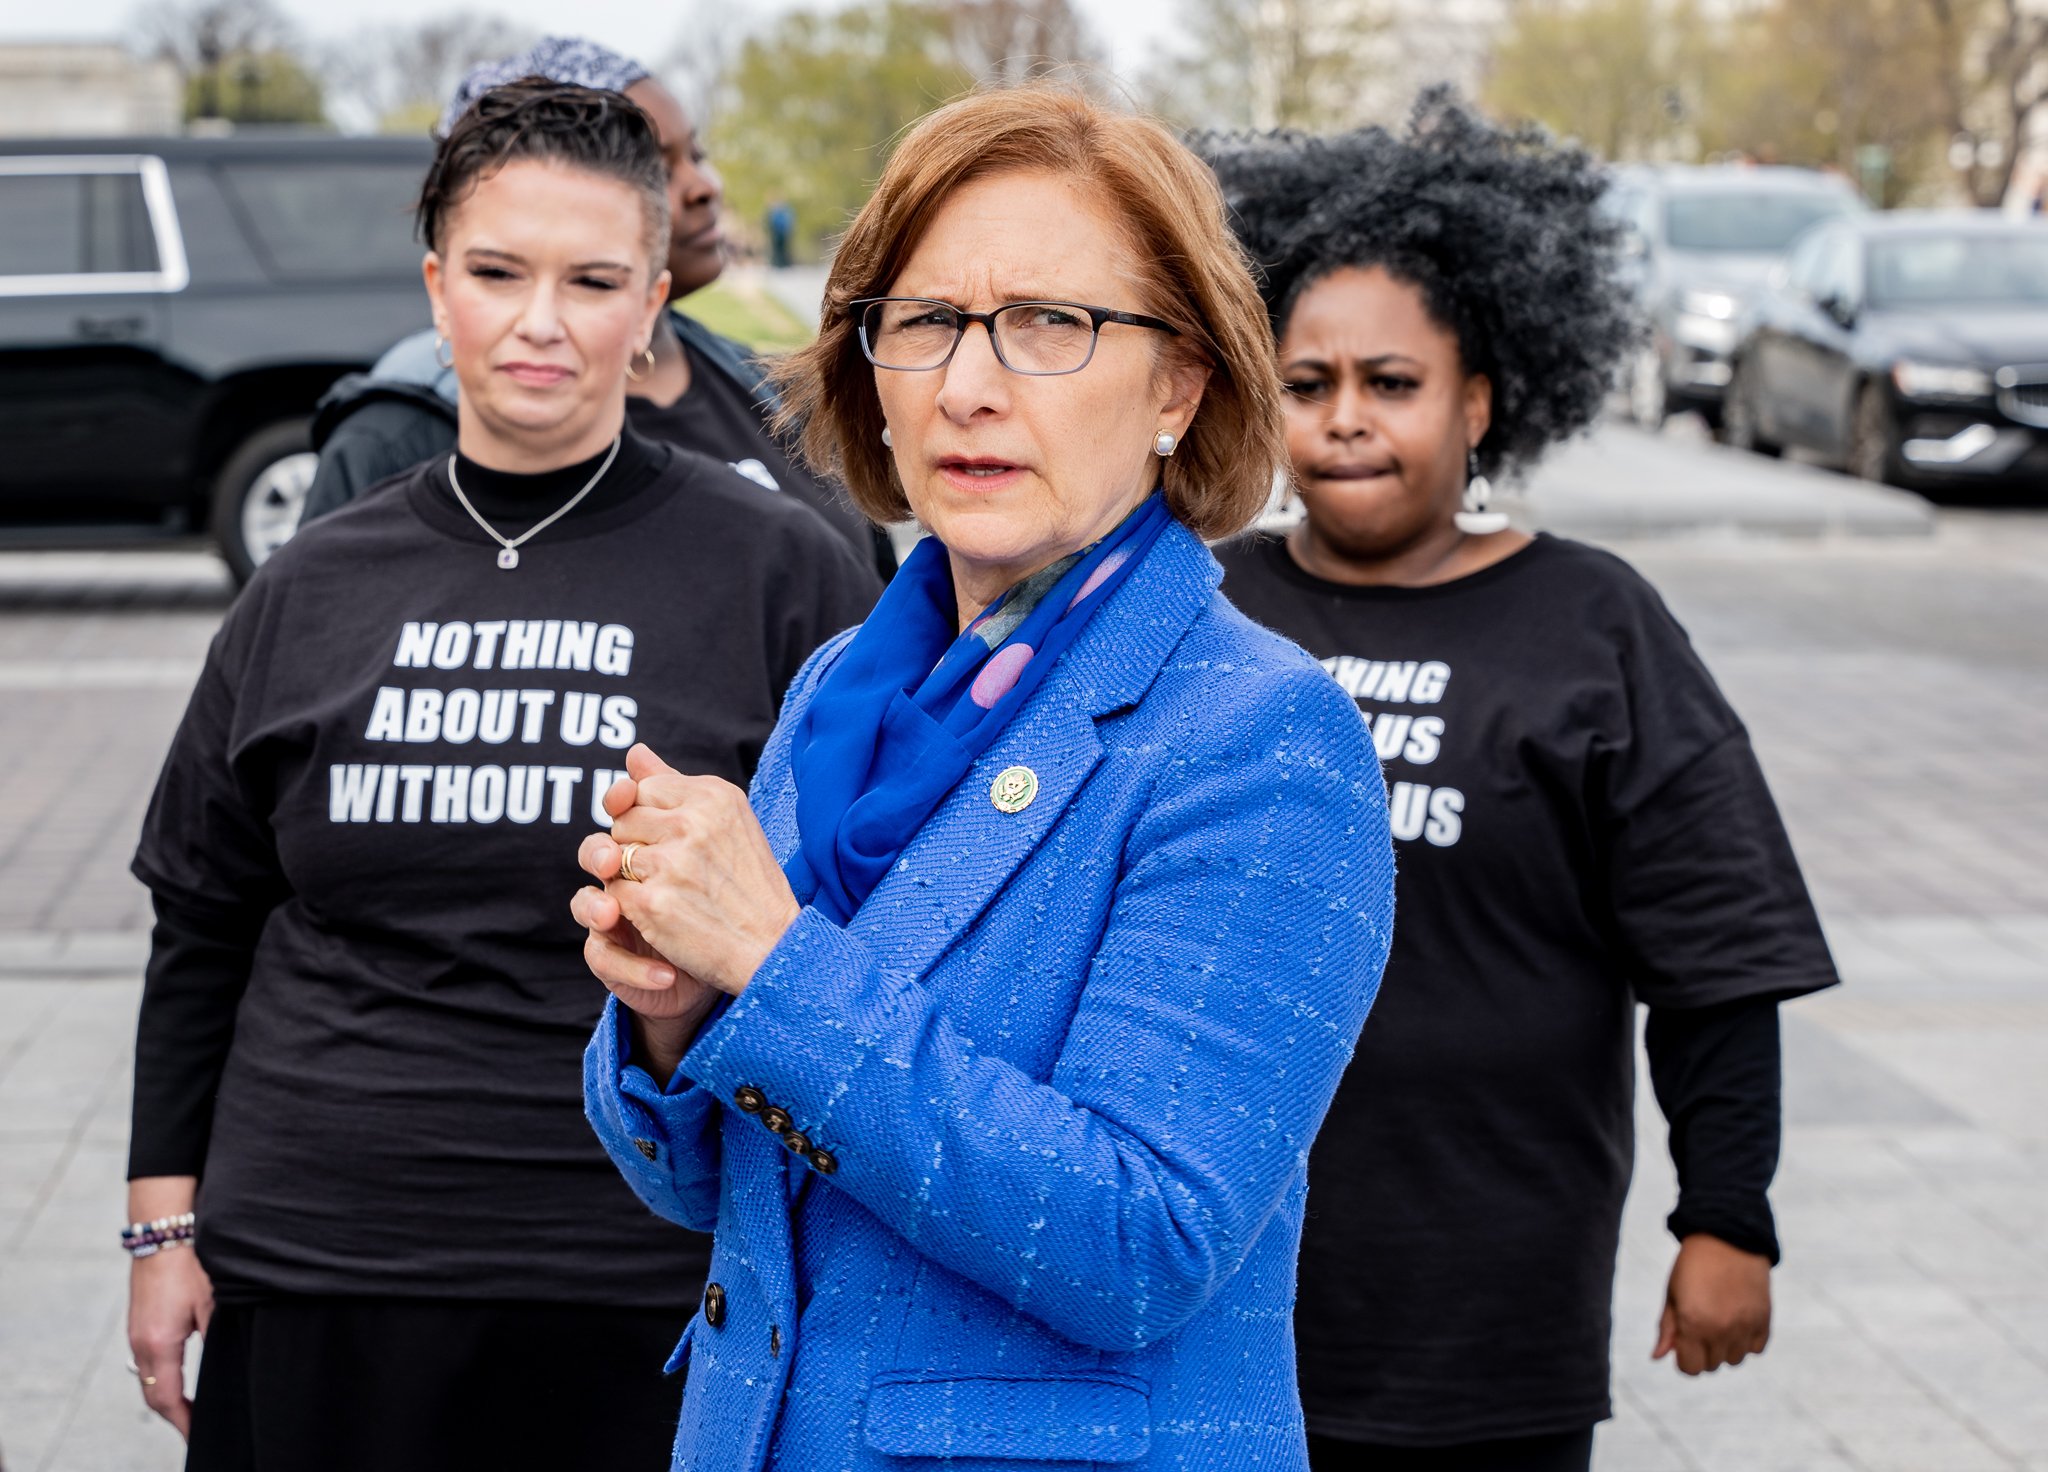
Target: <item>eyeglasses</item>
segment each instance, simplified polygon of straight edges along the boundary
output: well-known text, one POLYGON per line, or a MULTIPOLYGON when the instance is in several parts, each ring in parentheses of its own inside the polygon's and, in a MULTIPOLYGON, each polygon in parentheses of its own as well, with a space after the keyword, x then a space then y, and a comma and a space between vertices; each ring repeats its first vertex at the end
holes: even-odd
POLYGON ((966 312, 942 301, 918 298, 877 297, 849 302, 849 311, 857 314, 862 350, 875 367, 900 371, 932 371, 948 365, 971 323, 980 323, 989 334, 996 357, 1008 370, 1036 377, 1075 373, 1090 363, 1102 326, 1114 322, 1180 336, 1180 330, 1168 322, 1148 316, 1089 305, 1050 301, 1017 302, 986 313, 966 312))

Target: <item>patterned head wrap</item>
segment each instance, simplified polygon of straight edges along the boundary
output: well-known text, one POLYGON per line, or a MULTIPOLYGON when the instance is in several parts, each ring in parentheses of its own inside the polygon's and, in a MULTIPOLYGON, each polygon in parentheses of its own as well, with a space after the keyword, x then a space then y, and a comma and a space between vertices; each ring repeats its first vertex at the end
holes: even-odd
POLYGON ((579 38, 552 36, 513 56, 475 66, 462 80, 435 128, 436 137, 446 137, 458 120, 486 92, 498 86, 530 76, 540 76, 552 82, 621 92, 651 75, 642 65, 594 42, 579 38))

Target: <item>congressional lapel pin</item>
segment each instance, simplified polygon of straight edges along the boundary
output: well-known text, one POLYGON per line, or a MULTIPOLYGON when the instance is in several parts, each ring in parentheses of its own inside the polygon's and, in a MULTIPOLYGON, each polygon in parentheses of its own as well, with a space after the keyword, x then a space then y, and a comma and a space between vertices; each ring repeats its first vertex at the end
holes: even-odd
POLYGON ((1007 814, 1016 814, 1029 806, 1037 794, 1038 780, 1035 773, 1026 766, 1013 766, 1002 771, 995 779, 991 788, 991 799, 996 809, 1007 814))

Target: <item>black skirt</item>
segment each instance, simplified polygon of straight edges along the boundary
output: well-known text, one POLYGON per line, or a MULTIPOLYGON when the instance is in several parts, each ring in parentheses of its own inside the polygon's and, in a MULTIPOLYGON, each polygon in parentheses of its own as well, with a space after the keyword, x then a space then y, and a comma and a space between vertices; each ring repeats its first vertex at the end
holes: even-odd
POLYGON ((1422 1448, 1361 1444, 1310 1434, 1308 1440, 1311 1472, 1588 1472, 1594 1448, 1594 1428, 1581 1431, 1422 1448))
POLYGON ((218 1306, 206 1333, 186 1466, 189 1472, 497 1472, 524 1467, 659 1472, 667 1468, 680 1407, 681 1376, 664 1377, 661 1368, 687 1322, 687 1312, 548 1304, 376 1298, 282 1296, 218 1306))

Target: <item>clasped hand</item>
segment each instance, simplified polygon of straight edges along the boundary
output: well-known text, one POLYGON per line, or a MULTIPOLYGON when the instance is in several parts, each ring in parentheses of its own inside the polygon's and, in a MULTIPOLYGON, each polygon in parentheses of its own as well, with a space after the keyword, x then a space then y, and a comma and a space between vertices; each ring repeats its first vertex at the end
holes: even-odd
POLYGON ((641 1038, 655 1042, 656 1057, 679 1053, 720 993, 739 995, 801 910, 742 789, 716 777, 686 775, 667 766, 645 745, 635 745, 626 756, 626 774, 603 797, 613 828, 582 841, 578 862, 599 884, 580 889, 571 902, 572 915, 587 930, 584 958, 597 978, 641 1019, 641 1038), (632 880, 621 877, 621 850, 635 843, 632 880))

